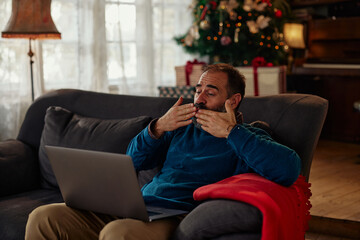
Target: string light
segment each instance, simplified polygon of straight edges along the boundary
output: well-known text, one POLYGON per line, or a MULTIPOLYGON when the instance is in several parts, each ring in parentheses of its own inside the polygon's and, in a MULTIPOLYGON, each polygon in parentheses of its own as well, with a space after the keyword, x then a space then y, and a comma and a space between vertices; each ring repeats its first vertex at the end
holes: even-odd
POLYGON ((252 15, 252 13, 249 12, 248 15, 250 18, 252 15))
POLYGON ((271 38, 270 35, 269 37, 268 35, 267 40, 269 40, 270 42, 271 38))
POLYGON ((241 20, 242 18, 242 16, 238 16, 238 19, 241 20))
POLYGON ((203 9, 205 7, 202 5, 200 5, 200 9, 203 9))
POLYGON ((230 28, 230 24, 228 24, 230 23, 226 24, 227 28, 230 28))
POLYGON ((261 42, 259 44, 260 46, 264 46, 262 45, 265 43, 261 42))
POLYGON ((264 39, 266 37, 263 35, 261 35, 261 38, 264 39))
POLYGON ((216 41, 217 41, 218 37, 217 39, 216 35, 213 39, 216 41))
POLYGON ((242 24, 240 22, 236 24, 237 27, 241 27, 242 24))
POLYGON ((222 32, 220 31, 219 30, 218 35, 222 35, 222 32))
POLYGON ((249 63, 247 62, 249 61, 245 60, 242 62, 246 65, 249 63))
POLYGON ((278 44, 277 46, 276 44, 275 49, 278 50, 279 48, 278 44))
POLYGON ((207 40, 211 40, 211 37, 209 36, 207 36, 207 40))
POLYGON ((267 44, 267 47, 270 48, 271 46, 271 44, 267 44))

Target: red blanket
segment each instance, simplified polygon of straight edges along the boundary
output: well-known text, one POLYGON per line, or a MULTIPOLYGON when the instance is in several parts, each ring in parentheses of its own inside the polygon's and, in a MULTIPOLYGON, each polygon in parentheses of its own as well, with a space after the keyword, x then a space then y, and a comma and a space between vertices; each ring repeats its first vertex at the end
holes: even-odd
POLYGON ((310 184, 305 181, 305 177, 300 176, 294 184, 289 187, 285 187, 268 180, 255 173, 247 173, 234 176, 213 184, 208 185, 198 188, 194 193, 194 199, 199 201, 209 199, 229 199, 236 200, 248 203, 258 208, 262 213, 263 217, 262 236, 261 240, 304 240, 305 233, 308 227, 308 223, 310 216, 309 212, 311 205, 309 200, 311 193, 309 188, 310 184))

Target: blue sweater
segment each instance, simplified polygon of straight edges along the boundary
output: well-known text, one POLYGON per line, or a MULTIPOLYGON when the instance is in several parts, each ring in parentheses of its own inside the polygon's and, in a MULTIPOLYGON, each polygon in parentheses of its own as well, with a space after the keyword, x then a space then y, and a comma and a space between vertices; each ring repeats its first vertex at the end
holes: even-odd
POLYGON ((161 171, 151 181, 142 188, 144 199, 147 204, 166 206, 173 208, 190 210, 197 205, 192 196, 194 190, 201 186, 213 183, 237 174, 255 172, 268 179, 285 186, 290 186, 297 178, 300 172, 300 158, 295 152, 287 147, 277 143, 262 129, 252 127, 248 124, 236 125, 229 135, 227 139, 214 137, 205 131, 197 128, 192 124, 171 132, 167 132, 159 139, 155 139, 150 136, 148 126, 133 139, 129 145, 127 152, 132 158, 136 169, 141 170, 151 169, 163 163, 161 171))

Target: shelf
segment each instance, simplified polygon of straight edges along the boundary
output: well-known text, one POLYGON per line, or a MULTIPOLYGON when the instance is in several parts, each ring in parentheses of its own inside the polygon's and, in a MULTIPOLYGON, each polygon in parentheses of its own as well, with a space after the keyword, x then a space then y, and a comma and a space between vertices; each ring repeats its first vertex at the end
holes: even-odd
POLYGON ((316 65, 313 66, 315 67, 294 67, 293 71, 292 72, 293 75, 309 75, 328 76, 349 77, 360 77, 360 64, 359 66, 358 64, 359 68, 336 68, 320 67, 316 67, 316 65))
POLYGON ((336 3, 343 2, 347 2, 351 0, 294 0, 292 1, 291 2, 291 6, 294 7, 303 7, 317 5, 323 5, 336 3))

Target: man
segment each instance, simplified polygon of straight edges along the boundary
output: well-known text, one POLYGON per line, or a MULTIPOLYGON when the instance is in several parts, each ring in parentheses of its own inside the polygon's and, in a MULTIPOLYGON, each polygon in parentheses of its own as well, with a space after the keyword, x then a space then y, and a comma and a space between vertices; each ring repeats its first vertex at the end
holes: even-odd
MULTIPOLYGON (((294 151, 273 141, 265 131, 242 123, 240 117, 236 114, 239 105, 244 96, 245 85, 244 78, 235 68, 226 64, 215 64, 207 67, 198 82, 194 99, 194 103, 181 105, 184 99, 180 98, 161 118, 153 120, 149 125, 133 139, 128 148, 127 154, 131 155, 136 170, 150 169, 162 163, 162 168, 150 183, 146 184, 142 189, 145 202, 174 208, 192 210, 197 204, 192 197, 194 190, 201 186, 213 183, 236 174, 255 172, 270 180, 286 186, 291 185, 298 177, 300 170, 300 159, 294 151)), ((183 217, 175 217, 146 223, 132 219, 122 219, 69 208, 62 204, 57 204, 40 207, 30 214, 26 232, 26 239, 97 239, 99 234, 99 239, 151 239, 158 240, 170 238, 183 217)))

